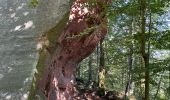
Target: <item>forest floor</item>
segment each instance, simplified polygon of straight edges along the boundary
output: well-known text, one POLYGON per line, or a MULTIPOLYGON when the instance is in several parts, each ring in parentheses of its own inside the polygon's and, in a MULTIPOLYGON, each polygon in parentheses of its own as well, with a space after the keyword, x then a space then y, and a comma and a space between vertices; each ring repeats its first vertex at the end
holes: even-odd
POLYGON ((99 91, 99 89, 97 90, 83 89, 79 90, 79 91, 78 95, 74 97, 74 100, 125 100, 123 94, 119 93, 115 91, 108 91, 100 89, 99 91))

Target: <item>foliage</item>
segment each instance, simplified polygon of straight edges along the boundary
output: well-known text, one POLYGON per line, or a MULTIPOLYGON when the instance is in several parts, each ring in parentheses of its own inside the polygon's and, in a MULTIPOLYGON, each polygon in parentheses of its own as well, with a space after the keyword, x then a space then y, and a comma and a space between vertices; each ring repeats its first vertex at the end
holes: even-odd
MULTIPOLYGON (((104 41, 105 61, 105 72, 106 70, 105 79, 105 89, 110 90, 116 90, 122 93, 124 93, 126 86, 126 84, 129 80, 128 76, 130 72, 131 77, 130 83, 129 96, 134 95, 138 100, 143 98, 144 92, 144 85, 145 73, 146 69, 143 66, 143 59, 140 53, 141 35, 141 29, 140 31, 141 23, 141 6, 139 0, 114 0, 111 5, 108 9, 107 16, 109 21, 108 28, 109 31, 104 41), (129 59, 131 50, 133 50, 132 59, 132 70, 129 69, 129 59)), ((145 36, 146 42, 146 51, 148 51, 148 44, 150 45, 149 50, 150 56, 149 60, 150 88, 150 100, 154 99, 156 100, 161 99, 168 100, 169 94, 169 78, 170 68, 169 70, 170 64, 170 32, 168 26, 169 15, 170 10, 169 7, 169 0, 151 0, 146 2, 146 11, 145 15, 146 20, 146 24, 145 28, 146 32, 145 36), (166 25, 166 28, 162 27, 166 25), (151 23, 149 22, 151 18, 151 23), (164 20, 161 18, 165 18, 164 20)), ((96 49, 92 55, 93 57, 93 71, 92 69, 93 76, 92 80, 97 82, 98 80, 96 76, 99 65, 99 61, 98 57, 100 56, 100 50, 96 49)), ((82 76, 79 76, 84 79, 88 76, 88 73, 84 73, 85 70, 88 71, 87 64, 88 58, 79 65, 84 66, 80 70, 82 76)))
POLYGON ((38 0, 30 0, 29 2, 29 6, 34 8, 37 7, 38 3, 38 0))

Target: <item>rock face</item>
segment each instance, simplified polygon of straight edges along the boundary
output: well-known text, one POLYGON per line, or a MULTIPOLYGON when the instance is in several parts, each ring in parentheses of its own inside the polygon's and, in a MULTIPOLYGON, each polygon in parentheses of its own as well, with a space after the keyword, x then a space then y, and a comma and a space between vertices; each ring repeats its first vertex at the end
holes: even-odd
POLYGON ((70 4, 68 0, 39 0, 39 5, 35 8, 30 8, 28 5, 29 0, 0 0, 0 100, 23 100, 27 99, 28 94, 28 90, 30 87, 32 76, 36 65, 38 60, 38 55, 37 44, 39 36, 50 29, 57 25, 62 18, 65 17, 66 13, 68 13, 70 4))

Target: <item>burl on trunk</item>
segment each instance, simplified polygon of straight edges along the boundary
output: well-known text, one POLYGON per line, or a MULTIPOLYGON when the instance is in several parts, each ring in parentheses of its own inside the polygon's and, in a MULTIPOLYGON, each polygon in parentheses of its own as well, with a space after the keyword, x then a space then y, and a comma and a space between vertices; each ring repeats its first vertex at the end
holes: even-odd
POLYGON ((75 0, 72 5, 69 20, 64 30, 57 40, 57 50, 52 54, 52 58, 49 65, 47 66, 46 67, 43 78, 39 81, 40 86, 39 87, 44 93, 48 99, 49 100, 68 100, 73 99, 75 94, 74 91, 74 74, 77 68, 80 61, 81 61, 93 52, 96 46, 100 40, 104 37, 107 32, 107 28, 106 9, 107 7, 103 6, 107 4, 108 4, 109 0, 96 0, 92 1, 84 0, 75 0))

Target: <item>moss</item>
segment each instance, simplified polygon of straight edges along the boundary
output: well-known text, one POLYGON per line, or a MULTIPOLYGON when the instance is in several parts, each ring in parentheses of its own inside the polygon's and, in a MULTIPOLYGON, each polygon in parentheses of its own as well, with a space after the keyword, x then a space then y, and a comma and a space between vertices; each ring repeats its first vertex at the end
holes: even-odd
POLYGON ((101 97, 105 95, 105 88, 99 88, 97 92, 97 96, 98 95, 101 97))
POLYGON ((49 45, 54 45, 52 44, 56 43, 57 38, 59 37, 63 30, 65 25, 66 25, 66 23, 68 20, 69 13, 66 13, 65 17, 64 15, 63 18, 54 28, 50 29, 47 33, 47 37, 51 44, 49 45))
MULTIPOLYGON (((39 81, 42 77, 44 73, 46 65, 46 59, 48 58, 49 54, 47 51, 48 50, 44 50, 46 49, 45 47, 43 50, 39 51, 39 59, 36 67, 36 71, 33 78, 31 88, 29 92, 30 92, 28 99, 29 100, 35 100, 35 95, 39 93, 37 93, 38 91, 38 83, 39 81)), ((47 48, 53 49, 51 48, 55 49, 53 51, 54 53, 54 51, 57 47, 53 45, 56 43, 57 39, 62 32, 67 21, 68 21, 68 17, 69 13, 66 13, 60 22, 54 27, 47 32, 46 32, 48 40, 49 40, 49 44, 47 48)))
POLYGON ((40 53, 40 54, 37 66, 36 67, 36 71, 33 78, 32 83, 32 84, 29 96, 28 100, 34 100, 34 97, 36 94, 37 89, 38 85, 38 80, 40 80, 45 68, 45 59, 47 55, 47 52, 46 54, 45 50, 41 52, 40 53))

